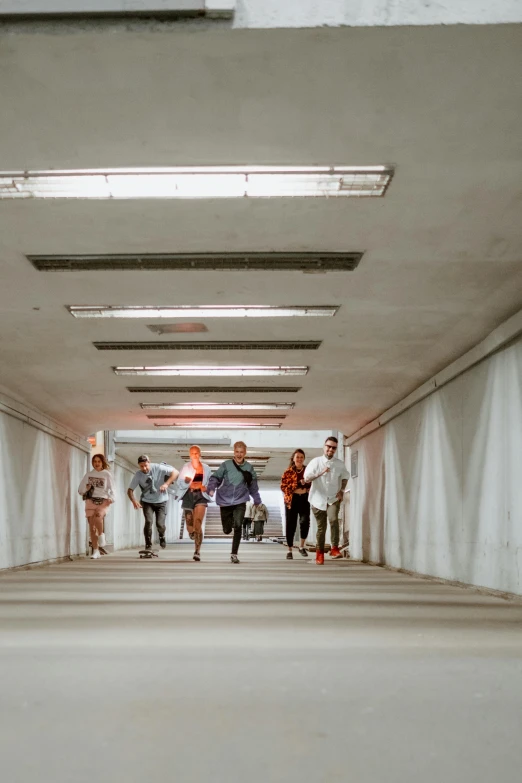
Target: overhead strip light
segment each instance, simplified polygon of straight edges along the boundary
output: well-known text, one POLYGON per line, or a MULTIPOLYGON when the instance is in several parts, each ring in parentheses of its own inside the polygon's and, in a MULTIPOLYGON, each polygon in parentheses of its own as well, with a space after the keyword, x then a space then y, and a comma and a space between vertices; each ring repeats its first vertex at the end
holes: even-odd
POLYGON ((282 425, 278 424, 252 423, 222 423, 210 422, 206 423, 198 422, 189 422, 178 425, 174 424, 154 424, 155 428, 162 429, 206 429, 217 430, 240 429, 280 429, 282 425))
POLYGON ((189 413, 173 413, 169 414, 163 413, 151 414, 147 414, 147 418, 153 420, 170 420, 171 422, 185 420, 185 419, 194 420, 212 419, 214 421, 229 420, 229 421, 247 418, 249 420, 282 420, 286 418, 286 414, 276 414, 272 413, 258 414, 241 414, 227 413, 223 414, 203 413, 200 414, 193 411, 189 413))
POLYGON ((141 319, 209 318, 262 318, 285 317, 325 317, 334 316, 338 310, 338 306, 262 306, 254 305, 240 306, 214 305, 162 307, 156 306, 98 306, 78 305, 66 307, 68 311, 76 318, 108 318, 141 319))
POLYGON ((294 394, 300 391, 302 387, 274 386, 214 386, 165 386, 161 387, 151 386, 127 386, 127 391, 136 394, 187 394, 200 395, 205 393, 242 394, 294 394))
POLYGON ((181 411, 190 410, 196 411, 201 410, 229 411, 236 410, 289 410, 295 407, 295 403, 291 402, 270 402, 248 403, 232 402, 234 403, 220 402, 206 402, 201 402, 154 403, 140 403, 140 407, 145 410, 177 410, 181 411))
POLYGON ((229 377, 272 376, 289 375, 306 375, 308 371, 308 366, 210 366, 178 365, 176 366, 136 366, 132 367, 118 366, 113 368, 114 374, 125 376, 158 376, 229 377))
POLYGON ((383 197, 393 175, 393 166, 365 166, 200 166, 159 168, 97 169, 0 172, 0 199, 26 198, 101 199, 196 199, 302 197, 383 197))

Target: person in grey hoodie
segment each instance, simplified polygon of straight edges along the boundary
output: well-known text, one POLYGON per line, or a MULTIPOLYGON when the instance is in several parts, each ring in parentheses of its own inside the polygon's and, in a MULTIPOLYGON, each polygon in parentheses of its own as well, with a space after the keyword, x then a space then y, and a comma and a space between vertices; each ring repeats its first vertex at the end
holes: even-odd
POLYGON ((228 535, 233 531, 233 538, 231 556, 231 563, 240 563, 237 555, 241 539, 242 529, 247 500, 252 497, 255 506, 262 503, 259 491, 257 477, 253 467, 245 459, 247 450, 246 443, 239 441, 234 444, 234 459, 225 460, 211 477, 206 488, 207 493, 212 497, 216 494, 216 501, 220 509, 223 532, 228 535))

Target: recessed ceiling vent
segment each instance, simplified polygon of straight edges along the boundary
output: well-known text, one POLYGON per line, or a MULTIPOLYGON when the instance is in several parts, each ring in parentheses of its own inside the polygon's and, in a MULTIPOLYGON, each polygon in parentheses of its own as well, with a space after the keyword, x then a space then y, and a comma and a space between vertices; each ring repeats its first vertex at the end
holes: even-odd
POLYGON ((145 386, 131 386, 126 388, 130 393, 147 394, 202 394, 206 393, 247 394, 255 393, 272 394, 291 394, 299 392, 302 387, 290 387, 270 386, 266 385, 260 386, 214 386, 165 386, 161 387, 153 386, 149 387, 145 386))
POLYGON ((362 252, 345 252, 263 253, 250 253, 150 254, 127 255, 123 254, 97 255, 28 255, 27 257, 37 270, 46 272, 63 271, 172 271, 186 270, 191 271, 233 270, 256 271, 298 271, 302 272, 353 271, 358 265, 362 257, 362 252))
POLYGON ((154 350, 215 351, 238 350, 281 350, 285 351, 316 350, 320 347, 322 341, 205 341, 167 341, 113 342, 105 341, 92 343, 96 349, 102 351, 147 351, 154 350))

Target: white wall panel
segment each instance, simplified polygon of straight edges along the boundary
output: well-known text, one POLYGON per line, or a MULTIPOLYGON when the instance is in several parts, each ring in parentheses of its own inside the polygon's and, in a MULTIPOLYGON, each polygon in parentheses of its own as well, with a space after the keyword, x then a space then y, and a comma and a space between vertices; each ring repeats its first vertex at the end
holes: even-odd
POLYGON ((84 553, 86 546, 86 529, 83 511, 83 503, 76 490, 88 464, 88 456, 84 451, 17 418, 0 411, 0 569, 44 561, 84 553))
POLYGON ((115 550, 133 547, 144 544, 143 529, 143 512, 135 510, 127 496, 127 490, 135 472, 126 467, 120 462, 114 462, 113 467, 116 500, 107 516, 106 528, 107 542, 113 544, 115 550))
POLYGON ((359 453, 359 476, 351 481, 351 552, 354 557, 443 578, 515 593, 522 593, 522 483, 519 476, 522 459, 522 344, 521 339, 476 366, 353 445, 359 453))

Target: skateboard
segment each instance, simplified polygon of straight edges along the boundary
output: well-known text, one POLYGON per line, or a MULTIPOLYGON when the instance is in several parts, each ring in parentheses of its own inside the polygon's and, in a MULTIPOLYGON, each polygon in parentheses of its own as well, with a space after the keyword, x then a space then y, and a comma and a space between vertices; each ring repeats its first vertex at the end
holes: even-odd
POLYGON ((140 559, 148 559, 157 558, 159 557, 158 553, 152 550, 141 550, 140 549, 139 554, 140 559))

